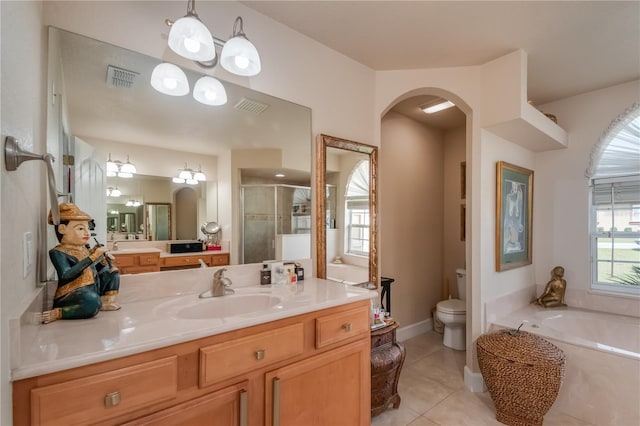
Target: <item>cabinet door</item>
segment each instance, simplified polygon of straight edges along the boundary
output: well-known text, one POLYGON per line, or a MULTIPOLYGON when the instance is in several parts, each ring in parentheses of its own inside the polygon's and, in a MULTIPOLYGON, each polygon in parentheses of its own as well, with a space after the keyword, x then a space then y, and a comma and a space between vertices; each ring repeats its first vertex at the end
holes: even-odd
POLYGON ((247 426, 248 380, 204 396, 152 414, 124 424, 123 426, 141 426, 145 425, 162 426, 247 426))
POLYGON ((341 426, 370 425, 370 344, 368 338, 278 369, 266 374, 265 387, 265 424, 275 426, 324 425, 341 426))

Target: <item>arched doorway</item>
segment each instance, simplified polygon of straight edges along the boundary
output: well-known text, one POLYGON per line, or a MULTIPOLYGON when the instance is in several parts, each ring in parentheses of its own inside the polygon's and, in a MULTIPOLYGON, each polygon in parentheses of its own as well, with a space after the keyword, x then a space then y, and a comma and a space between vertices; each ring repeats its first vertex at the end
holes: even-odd
POLYGON ((175 223, 176 229, 176 239, 181 240, 193 240, 197 239, 197 233, 198 229, 197 222, 197 194, 195 190, 191 188, 186 187, 180 189, 175 192, 175 213, 176 219, 175 223))

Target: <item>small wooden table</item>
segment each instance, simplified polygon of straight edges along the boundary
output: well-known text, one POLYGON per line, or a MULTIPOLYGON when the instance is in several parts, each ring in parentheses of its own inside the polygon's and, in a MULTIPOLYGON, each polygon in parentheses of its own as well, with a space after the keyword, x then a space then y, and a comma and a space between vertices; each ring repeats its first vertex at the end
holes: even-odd
POLYGON ((378 329, 371 331, 371 416, 373 417, 383 412, 392 404, 395 409, 399 408, 401 399, 397 391, 397 386, 401 370, 405 357, 405 349, 401 344, 396 341, 396 330, 400 325, 392 320, 387 320, 387 325, 378 329))

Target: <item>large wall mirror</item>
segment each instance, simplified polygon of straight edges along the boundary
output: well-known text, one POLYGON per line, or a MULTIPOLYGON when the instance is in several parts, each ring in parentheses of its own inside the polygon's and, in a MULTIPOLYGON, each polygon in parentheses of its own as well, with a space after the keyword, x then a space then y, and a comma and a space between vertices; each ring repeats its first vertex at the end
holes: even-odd
POLYGON ((350 284, 372 283, 378 286, 377 227, 377 147, 322 134, 317 137, 316 189, 317 271, 318 277, 350 284))
MULTIPOLYGON (((184 96, 168 96, 153 89, 150 84, 152 71, 162 60, 56 28, 49 28, 49 43, 47 131, 47 150, 56 157, 56 172, 59 190, 67 194, 96 220, 97 239, 102 242, 127 235, 131 239, 141 241, 168 239, 204 239, 201 229, 202 224, 213 221, 222 227, 218 238, 229 246, 231 264, 242 263, 247 242, 243 241, 242 190, 244 176, 251 176, 250 183, 292 185, 310 188, 311 152, 311 112, 309 108, 221 80, 227 94, 227 103, 221 107, 200 104, 192 96, 194 84, 203 74, 183 68, 190 85, 190 93, 184 96), (133 162, 138 172, 131 178, 107 177, 106 162, 109 154, 113 160, 133 162), (195 185, 172 182, 183 168, 203 171, 207 179, 195 185)), ((310 229, 301 237, 299 228, 295 240, 298 258, 310 257, 311 247, 310 229)), ((280 235, 275 220, 272 241, 258 243, 284 247, 280 253, 286 253, 287 235, 280 235)), ((164 60, 180 64, 180 58, 169 51, 164 60)), ((205 72, 216 77, 225 71, 216 68, 205 72)), ((48 248, 57 243, 53 234, 48 234, 48 248)), ((291 216, 295 212, 291 205, 287 210, 291 216)))

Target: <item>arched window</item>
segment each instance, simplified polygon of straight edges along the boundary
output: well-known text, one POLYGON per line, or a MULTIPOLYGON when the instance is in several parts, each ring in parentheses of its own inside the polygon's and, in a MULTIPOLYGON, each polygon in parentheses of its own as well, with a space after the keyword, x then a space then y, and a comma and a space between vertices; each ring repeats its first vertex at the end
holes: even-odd
POLYGON ((365 256, 369 256, 369 200, 369 160, 361 160, 354 168, 347 182, 345 197, 345 205, 346 243, 347 253, 355 255, 365 256))
POLYGON ((615 120, 614 120, 592 152, 591 162, 587 172, 592 189, 591 200, 591 243, 592 273, 591 288, 597 290, 635 294, 640 294, 640 104, 636 104, 615 120))

